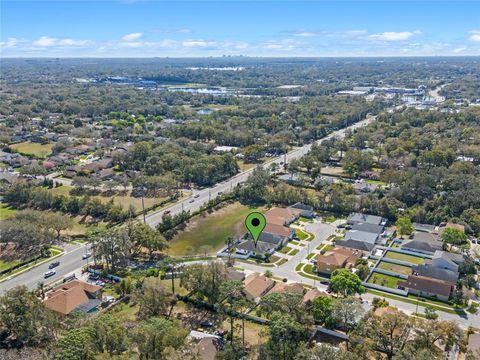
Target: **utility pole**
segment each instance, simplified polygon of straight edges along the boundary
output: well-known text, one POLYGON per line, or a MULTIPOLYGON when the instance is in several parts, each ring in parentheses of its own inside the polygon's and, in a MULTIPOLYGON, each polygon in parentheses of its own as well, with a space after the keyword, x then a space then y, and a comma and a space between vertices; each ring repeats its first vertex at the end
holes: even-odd
POLYGON ((146 223, 145 207, 144 204, 144 186, 142 183, 141 187, 142 199, 142 210, 144 223, 146 223))
POLYGON ((209 189, 209 203, 211 199, 211 189, 209 189))

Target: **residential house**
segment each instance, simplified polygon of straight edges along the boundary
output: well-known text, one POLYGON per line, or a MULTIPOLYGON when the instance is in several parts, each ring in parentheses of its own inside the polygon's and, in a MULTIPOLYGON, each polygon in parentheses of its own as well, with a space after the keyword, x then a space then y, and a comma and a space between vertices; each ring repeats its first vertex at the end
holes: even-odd
POLYGON ((417 265, 412 267, 412 271, 413 275, 426 277, 429 278, 444 281, 450 284, 454 285, 458 282, 459 272, 436 267, 430 263, 425 263, 427 264, 417 265))
POLYGON ((95 310, 101 303, 102 287, 84 282, 79 280, 74 280, 63 284, 55 288, 51 291, 47 293, 46 298, 43 302, 45 307, 63 315, 68 315, 74 311, 91 312, 95 310))
POLYGON ((303 296, 304 294, 304 287, 302 284, 298 283, 292 283, 288 284, 283 282, 276 282, 274 286, 270 291, 269 293, 282 293, 286 292, 298 294, 303 296))
POLYGON ((234 281, 242 281, 245 279, 245 275, 243 272, 239 271, 236 270, 232 268, 228 268, 227 271, 227 275, 226 273, 227 280, 234 281))
POLYGON ((353 231, 358 231, 375 234, 380 235, 384 232, 384 226, 372 224, 370 223, 355 223, 348 228, 353 231))
POLYGON ((342 268, 348 267, 349 268, 353 266, 356 260, 362 257, 363 253, 358 250, 354 250, 346 248, 337 248, 337 247, 333 249, 326 252, 322 255, 322 254, 317 255, 315 258, 317 262, 317 271, 321 273, 330 274, 336 270, 342 268))
POLYGON ((480 334, 478 333, 473 333, 468 336, 468 341, 467 348, 468 352, 472 354, 474 356, 480 357, 480 334))
POLYGON ((313 288, 309 290, 305 294, 303 298, 303 304, 304 302, 307 308, 311 308, 315 299, 321 296, 327 296, 328 294, 319 290, 318 288, 313 288))
POLYGON ((264 215, 266 219, 267 224, 271 224, 282 225, 287 226, 296 220, 297 220, 300 214, 300 210, 289 208, 285 208, 273 207, 265 212, 264 215))
POLYGON ((245 278, 244 283, 244 291, 245 295, 249 300, 257 302, 261 299, 260 298, 273 288, 275 284, 273 280, 257 273, 253 273, 245 278))
POLYGON ((409 294, 412 294, 424 297, 434 297, 440 300, 444 301, 448 301, 451 294, 455 287, 455 286, 450 283, 441 280, 429 278, 423 276, 409 275, 407 280, 398 282, 398 287, 401 288, 407 289, 409 294))
POLYGON ((237 254, 242 255, 264 259, 268 258, 271 255, 281 246, 270 243, 261 241, 257 241, 256 244, 250 239, 242 241, 235 246, 237 254))
POLYGON ((438 231, 438 232, 440 235, 442 234, 444 230, 449 228, 458 230, 464 233, 465 231, 465 226, 461 224, 452 223, 450 222, 446 222, 448 223, 444 223, 440 224, 438 231))
POLYGON ((214 360, 220 347, 220 338, 218 335, 210 334, 205 333, 200 331, 192 330, 189 335, 189 339, 191 340, 191 348, 194 349, 199 359, 206 360, 214 360))
POLYGON ((352 225, 356 223, 368 223, 378 225, 382 225, 382 226, 386 225, 386 219, 383 218, 379 216, 372 215, 360 213, 353 213, 348 216, 347 220, 347 224, 352 225))
POLYGON ((417 223, 412 223, 413 227, 415 230, 415 231, 431 233, 434 233, 436 228, 434 225, 417 223))
POLYGON ((431 260, 428 261, 428 263, 437 268, 451 271, 456 272, 458 272, 458 267, 459 267, 457 263, 455 263, 449 255, 450 253, 443 251, 436 251, 433 256, 431 260))
POLYGON ((370 243, 362 241, 349 239, 350 240, 337 240, 335 243, 337 247, 341 247, 346 248, 359 250, 365 252, 370 252, 375 248, 375 244, 370 243))
POLYGON ((112 179, 115 175, 116 174, 114 170, 112 168, 108 168, 106 169, 102 169, 97 173, 99 178, 100 177, 103 180, 112 179))
POLYGON ((434 254, 437 250, 442 250, 443 246, 443 242, 442 242, 437 234, 430 233, 424 232, 415 232, 410 240, 407 240, 402 243, 401 248, 404 250, 418 252, 430 255, 434 254))
POLYGON ((347 240, 353 240, 366 242, 371 244, 375 244, 379 238, 379 234, 375 233, 357 230, 350 230, 346 232, 344 239, 347 240))
POLYGON ((290 208, 298 210, 300 210, 300 216, 307 218, 314 218, 315 216, 314 208, 311 206, 298 202, 291 206, 290 207, 290 208))

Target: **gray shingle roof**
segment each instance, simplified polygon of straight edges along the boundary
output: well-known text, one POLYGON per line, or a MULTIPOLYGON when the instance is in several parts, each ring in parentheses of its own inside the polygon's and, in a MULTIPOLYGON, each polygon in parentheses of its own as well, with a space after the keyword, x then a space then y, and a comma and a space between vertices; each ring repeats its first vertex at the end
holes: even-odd
POLYGON ((383 226, 367 223, 356 223, 350 228, 353 230, 364 231, 362 232, 373 233, 378 235, 383 232, 384 228, 383 226))
POLYGON ((371 224, 379 225, 381 224, 383 219, 379 216, 371 215, 360 213, 353 213, 348 216, 347 221, 350 222, 370 223, 371 224))
POLYGON ((375 243, 378 238, 378 234, 376 234, 368 232, 355 230, 349 230, 345 235, 345 240, 353 240, 365 242, 372 244, 376 244, 375 243))
POLYGON ((413 272, 421 276, 432 278, 445 281, 454 284, 457 282, 459 274, 456 272, 444 269, 437 268, 428 264, 418 265, 413 267, 413 272))

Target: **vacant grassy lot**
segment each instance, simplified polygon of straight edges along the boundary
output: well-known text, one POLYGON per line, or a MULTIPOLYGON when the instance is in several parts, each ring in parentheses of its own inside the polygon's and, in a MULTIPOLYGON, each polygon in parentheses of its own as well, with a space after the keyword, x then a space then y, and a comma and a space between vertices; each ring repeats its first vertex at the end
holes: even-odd
MULTIPOLYGON (((140 197, 138 198, 130 196, 130 193, 126 194, 120 193, 108 196, 103 195, 105 194, 93 196, 91 197, 100 199, 104 203, 106 203, 113 199, 114 204, 122 206, 124 210, 128 209, 132 204, 137 212, 142 210, 142 202, 140 197)), ((70 196, 70 191, 74 187, 66 185, 64 185, 59 187, 50 189, 53 194, 61 195, 70 196)), ((165 198, 144 198, 145 208, 151 207, 165 200, 165 198)))
POLYGON ((385 256, 387 258, 395 259, 397 260, 404 261, 416 264, 424 264, 425 260, 425 259, 420 257, 411 255, 393 252, 392 251, 388 251, 385 256))
POLYGON ((190 220, 185 230, 178 233, 170 242, 169 254, 174 256, 197 255, 204 255, 207 246, 210 247, 206 253, 214 253, 224 245, 228 237, 233 237, 242 236, 246 231, 244 224, 245 217, 251 212, 264 210, 256 208, 250 208, 239 203, 234 203, 210 214, 200 215, 196 216, 190 220))
POLYGON ((411 274, 412 270, 410 267, 396 264, 394 264, 383 261, 379 263, 378 268, 385 270, 394 272, 407 275, 411 274))
POLYGON ((38 143, 24 142, 15 144, 9 146, 20 153, 29 155, 33 155, 39 158, 44 158, 51 154, 54 143, 47 144, 43 145, 38 143))
POLYGON ((10 261, 4 261, 0 260, 0 271, 2 271, 17 265, 21 263, 21 261, 20 260, 10 261))
POLYGON ((368 282, 373 284, 380 285, 386 287, 393 288, 397 288, 397 283, 403 279, 401 279, 396 277, 378 273, 373 273, 369 279, 368 282))

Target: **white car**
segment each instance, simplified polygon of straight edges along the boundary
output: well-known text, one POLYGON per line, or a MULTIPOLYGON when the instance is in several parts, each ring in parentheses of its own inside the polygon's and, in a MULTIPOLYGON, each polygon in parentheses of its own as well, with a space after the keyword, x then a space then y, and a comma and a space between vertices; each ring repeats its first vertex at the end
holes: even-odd
POLYGON ((45 279, 50 277, 56 274, 56 271, 55 270, 51 270, 49 271, 45 273, 44 272, 44 277, 45 279))
POLYGON ((91 253, 87 253, 83 255, 82 258, 84 260, 89 258, 90 256, 91 258, 91 253))

